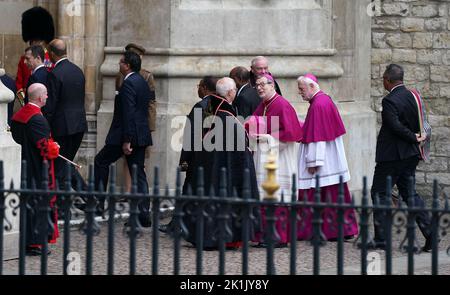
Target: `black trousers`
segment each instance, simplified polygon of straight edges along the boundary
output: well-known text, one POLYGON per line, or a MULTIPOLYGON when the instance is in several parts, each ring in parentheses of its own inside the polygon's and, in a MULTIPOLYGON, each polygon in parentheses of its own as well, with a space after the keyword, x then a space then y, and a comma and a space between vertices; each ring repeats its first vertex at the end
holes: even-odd
MULTIPOLYGON (((109 174, 109 166, 123 156, 122 146, 110 145, 105 145, 101 151, 96 155, 94 172, 95 178, 95 187, 97 191, 101 184, 106 192, 109 174)), ((148 194, 148 184, 146 174, 144 169, 145 155, 146 147, 133 147, 132 155, 126 156, 126 159, 130 173, 130 175, 133 175, 132 170, 133 165, 137 165, 137 188, 139 193, 148 194)), ((150 200, 147 198, 138 204, 140 213, 139 218, 142 220, 148 220, 149 216, 150 200)), ((104 200, 100 201, 104 203, 104 200)))
MULTIPOLYGON (((65 136, 54 137, 54 139, 60 146, 60 154, 70 160, 73 161, 78 150, 81 144, 85 132, 81 132, 73 135, 65 136)), ((66 177, 66 168, 67 162, 60 158, 56 158, 54 164, 55 162, 55 172, 60 188, 64 188, 64 185, 66 177)), ((70 164, 71 170, 71 185, 73 189, 78 190, 86 190, 87 188, 86 182, 83 179, 77 169, 70 164)))
MULTIPOLYGON (((409 198, 413 198, 414 204, 418 207, 424 205, 424 200, 417 194, 415 187, 415 176, 416 168, 419 162, 419 157, 414 157, 403 160, 386 162, 380 162, 376 164, 371 193, 373 203, 377 195, 381 204, 386 204, 386 198, 391 198, 391 196, 386 196, 386 180, 387 176, 391 176, 392 180, 392 186, 397 185, 400 194, 404 202, 408 204, 409 198), (413 180, 412 187, 410 184, 410 180, 411 176, 413 180)), ((385 239, 385 226, 384 222, 385 218, 385 212, 374 210, 374 223, 375 241, 383 242, 385 239)), ((429 238, 431 235, 431 220, 429 215, 424 211, 417 213, 416 222, 425 238, 429 238)))

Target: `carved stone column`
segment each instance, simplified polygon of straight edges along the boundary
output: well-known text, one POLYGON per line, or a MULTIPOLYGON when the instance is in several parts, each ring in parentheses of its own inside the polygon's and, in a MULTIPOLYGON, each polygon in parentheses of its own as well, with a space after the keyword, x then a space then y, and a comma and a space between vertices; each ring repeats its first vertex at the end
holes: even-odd
POLYGON ((114 76, 118 69, 117 63, 123 46, 130 42, 139 43, 147 49, 142 66, 154 73, 157 85, 158 125, 153 135, 155 145, 147 166, 160 166, 162 175, 170 186, 174 187, 175 171, 179 157, 180 140, 185 116, 198 99, 196 86, 201 77, 206 75, 227 76, 234 66, 250 66, 251 59, 259 54, 269 57, 270 70, 279 82, 284 96, 295 106, 300 117, 304 119, 308 106, 298 95, 296 79, 299 75, 311 72, 318 76, 320 84, 325 92, 329 93, 339 107, 348 132, 345 138, 348 160, 352 175, 351 190, 359 190, 362 186, 362 177, 367 174, 370 180, 373 171, 376 129, 376 117, 370 106, 370 30, 371 20, 367 13, 368 0, 315 0, 201 0, 156 0, 148 1, 114 0, 107 3, 107 46, 105 50, 105 60, 102 66, 103 82, 103 98, 98 117, 98 142, 102 142, 108 130, 112 114, 114 94, 114 76))
POLYGON ((93 163, 96 151, 97 115, 97 108, 100 103, 101 91, 100 67, 103 59, 103 51, 105 44, 105 24, 106 0, 59 0, 58 11, 58 36, 67 42, 69 58, 83 70, 86 80, 86 90, 85 105, 88 123, 88 132, 84 137, 82 144, 76 156, 76 161, 83 165, 83 175, 86 176, 88 166, 93 163))
MULTIPOLYGON (((12 182, 16 188, 20 187, 21 163, 21 146, 14 142, 11 134, 7 129, 7 104, 14 99, 14 93, 11 91, 0 81, 0 159, 3 163, 5 179, 4 178, 5 187, 9 187, 12 182)), ((4 259, 10 259, 18 257, 19 239, 19 214, 15 215, 12 214, 11 202, 12 198, 16 200, 15 205, 18 205, 17 196, 13 195, 8 195, 6 199, 5 225, 7 229, 4 233, 4 259)), ((0 77, 4 75, 5 73, 4 69, 0 69, 0 77)))

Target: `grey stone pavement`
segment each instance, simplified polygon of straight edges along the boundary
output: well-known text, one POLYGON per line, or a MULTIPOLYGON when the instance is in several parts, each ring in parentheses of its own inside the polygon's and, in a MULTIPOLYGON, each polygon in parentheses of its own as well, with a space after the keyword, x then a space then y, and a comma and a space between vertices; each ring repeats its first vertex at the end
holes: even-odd
MULTIPOLYGON (((115 274, 125 275, 129 274, 129 240, 127 235, 124 231, 124 221, 119 219, 116 223, 115 234, 115 245, 114 268, 115 274)), ((137 275, 151 275, 152 263, 152 228, 147 228, 142 231, 142 236, 137 242, 137 275)), ((93 274, 98 275, 103 275, 107 273, 107 223, 100 223, 101 229, 99 235, 94 237, 93 274)), ((173 239, 164 234, 160 234, 158 266, 158 274, 167 275, 173 274, 173 239)), ((337 273, 337 243, 329 242, 320 248, 320 274, 326 274, 333 275, 337 273)), ((297 274, 304 275, 312 274, 313 256, 313 249, 309 242, 299 241, 297 245, 297 274)), ((356 246, 355 241, 344 243, 344 260, 345 274, 353 275, 361 273, 360 267, 361 257, 360 251, 356 246)), ((180 264, 182 275, 195 275, 196 265, 196 249, 191 247, 187 242, 181 241, 180 264)), ((399 275, 407 274, 407 254, 398 249, 404 233, 393 236, 393 273, 399 275)), ((252 247, 249 254, 249 274, 256 275, 266 275, 266 250, 252 247)), ((81 274, 85 274, 85 266, 86 236, 79 230, 79 226, 73 226, 71 230, 71 252, 78 252, 81 257, 81 274)), ((48 260, 48 274, 62 274, 63 232, 57 244, 50 246, 52 252, 48 260)), ((226 275, 240 275, 242 271, 242 253, 240 249, 235 251, 226 251, 226 275)), ((203 275, 218 275, 219 259, 219 251, 203 251, 203 275)), ((276 274, 283 275, 289 274, 290 260, 290 248, 275 249, 275 260, 276 274)), ((450 275, 450 256, 445 252, 450 245, 450 237, 444 236, 441 241, 439 248, 439 275, 450 275)), ((426 275, 431 274, 431 254, 427 253, 414 254, 415 266, 415 274, 426 275)), ((26 262, 27 268, 27 274, 39 274, 40 266, 40 257, 27 257, 26 262)), ((18 260, 4 261, 4 274, 18 274, 18 260)), ((379 274, 384 274, 384 251, 371 252, 372 255, 378 255, 381 260, 379 264, 372 264, 374 270, 380 270, 379 274)), ((420 246, 424 242, 420 232, 416 233, 420 246)), ((169 222, 167 218, 160 223, 169 222)))

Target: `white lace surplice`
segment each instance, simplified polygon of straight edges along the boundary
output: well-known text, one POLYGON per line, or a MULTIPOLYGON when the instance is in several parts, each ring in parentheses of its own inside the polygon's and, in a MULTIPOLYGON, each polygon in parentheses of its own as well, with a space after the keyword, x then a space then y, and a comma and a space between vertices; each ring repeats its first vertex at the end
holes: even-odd
POLYGON ((288 202, 291 200, 292 188, 292 180, 293 174, 296 174, 298 170, 298 155, 299 143, 293 142, 281 142, 271 136, 266 134, 258 135, 259 140, 257 145, 253 147, 254 153, 254 160, 257 180, 261 199, 265 197, 265 192, 262 188, 262 184, 267 180, 267 171, 264 166, 267 162, 271 151, 273 152, 276 158, 276 163, 278 167, 276 171, 276 182, 280 185, 280 189, 274 194, 279 202, 283 191, 284 197, 284 201, 288 202))
POLYGON ((325 142, 317 142, 306 144, 300 144, 300 149, 298 163, 298 189, 306 189, 315 188, 316 184, 316 175, 313 175, 308 172, 308 168, 313 167, 319 167, 317 173, 320 177, 319 181, 320 187, 328 186, 332 185, 339 184, 339 176, 342 175, 344 184, 350 180, 350 176, 344 148, 342 135, 333 141, 325 142))

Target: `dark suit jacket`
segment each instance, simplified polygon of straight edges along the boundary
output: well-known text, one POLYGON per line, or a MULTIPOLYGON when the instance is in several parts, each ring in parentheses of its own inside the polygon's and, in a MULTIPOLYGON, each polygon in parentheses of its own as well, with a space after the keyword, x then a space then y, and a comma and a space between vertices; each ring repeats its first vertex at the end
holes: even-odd
POLYGON ((28 87, 35 83, 40 83, 46 85, 47 85, 48 71, 46 67, 45 66, 40 68, 30 76, 26 88, 25 104, 29 102, 28 95, 28 87))
POLYGON ((400 86, 396 88, 382 100, 382 125, 377 139, 376 158, 376 162, 383 162, 401 160, 421 155, 420 154, 415 133, 419 133, 419 128, 418 110, 416 102, 410 91, 404 86, 400 86))
MULTIPOLYGON (((10 77, 5 74, 4 76, 0 77, 1 82, 16 95, 16 88, 15 81, 10 77)), ((13 115, 14 103, 14 99, 13 101, 8 103, 8 125, 11 125, 11 119, 13 115)))
POLYGON ((141 75, 134 73, 123 82, 115 101, 113 119, 106 140, 106 145, 121 145, 125 142, 131 142, 132 146, 139 146, 139 147, 152 145, 152 139, 148 123, 148 104, 150 99, 154 99, 154 92, 151 92, 147 83, 141 75))
POLYGON ((236 98, 233 103, 237 110, 238 116, 241 116, 245 118, 252 115, 261 102, 261 99, 257 93, 256 89, 249 84, 245 85, 236 98))
POLYGON ((73 135, 87 131, 87 125, 85 107, 85 78, 81 69, 77 66, 68 60, 64 60, 59 63, 56 66, 48 75, 47 85, 48 89, 48 97, 46 105, 42 110, 51 127, 53 137, 73 135))

